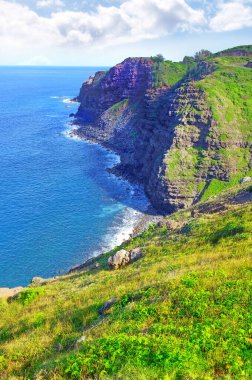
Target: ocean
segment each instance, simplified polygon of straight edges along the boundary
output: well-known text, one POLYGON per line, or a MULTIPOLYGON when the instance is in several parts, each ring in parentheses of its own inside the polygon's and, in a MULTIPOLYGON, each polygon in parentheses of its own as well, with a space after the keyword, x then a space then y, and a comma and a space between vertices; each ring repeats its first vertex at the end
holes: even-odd
POLYGON ((0 161, 1 169, 0 192, 0 287, 26 286, 34 276, 49 277, 61 274, 92 256, 110 249, 119 244, 128 237, 141 212, 145 210, 148 203, 141 188, 133 185, 108 173, 106 169, 113 166, 119 160, 117 156, 99 146, 67 137, 70 126, 69 114, 76 112, 78 105, 67 101, 76 96, 83 81, 96 71, 102 69, 98 67, 0 67, 0 161))

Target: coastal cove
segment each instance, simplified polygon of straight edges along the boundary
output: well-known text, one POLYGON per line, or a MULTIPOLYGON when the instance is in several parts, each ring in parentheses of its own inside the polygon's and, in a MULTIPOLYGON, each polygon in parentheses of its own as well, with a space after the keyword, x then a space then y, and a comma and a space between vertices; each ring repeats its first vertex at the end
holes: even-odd
POLYGON ((0 287, 26 286, 34 276, 49 277, 64 273, 72 267, 81 263, 93 255, 110 249, 129 237, 141 214, 149 206, 142 189, 112 175, 105 170, 118 162, 118 156, 100 146, 68 137, 69 125, 69 114, 77 111, 77 104, 67 102, 77 94, 80 84, 99 68, 1 67, 0 79, 2 91, 0 102, 2 118, 1 127, 1 146, 0 221, 1 225, 0 248, 0 287))

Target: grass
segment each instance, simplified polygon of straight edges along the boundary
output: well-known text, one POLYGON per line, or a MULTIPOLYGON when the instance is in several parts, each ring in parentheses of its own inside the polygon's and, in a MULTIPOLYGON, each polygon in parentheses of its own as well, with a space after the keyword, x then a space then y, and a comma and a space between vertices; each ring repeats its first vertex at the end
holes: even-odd
MULTIPOLYGON (((209 196, 217 194, 224 189, 236 186, 243 177, 250 175, 252 134, 252 70, 244 66, 251 58, 240 56, 221 56, 217 54, 205 58, 205 64, 192 62, 189 66, 183 63, 173 64, 166 62, 159 64, 157 75, 159 85, 163 83, 173 85, 181 80, 182 76, 191 80, 189 85, 194 87, 204 95, 197 94, 195 99, 190 92, 181 91, 189 84, 180 85, 181 94, 176 96, 177 108, 177 119, 175 127, 175 135, 182 136, 181 141, 176 140, 165 156, 164 162, 166 167, 165 176, 171 187, 180 183, 184 183, 177 195, 181 197, 192 197, 192 199, 201 195, 205 201, 209 196), (186 146, 183 145, 183 136, 196 141, 200 133, 205 136, 205 143, 198 145, 194 142, 186 146), (213 178, 209 184, 208 172, 213 178), (211 125, 207 122, 211 114, 211 125)), ((240 49, 248 52, 252 51, 251 45, 227 50, 230 51, 240 49)))
POLYGON ((252 45, 240 45, 242 46, 238 46, 233 48, 227 49, 218 53, 214 54, 217 55, 219 55, 227 53, 234 52, 238 50, 243 51, 247 53, 252 54, 252 45))
POLYGON ((122 109, 124 109, 128 104, 128 99, 125 99, 117 103, 115 103, 112 107, 111 105, 110 110, 114 113, 116 113, 122 109))
POLYGON ((154 85, 154 87, 158 87, 163 85, 172 86, 176 84, 178 82, 183 79, 183 78, 186 74, 188 70, 193 64, 187 64, 179 62, 166 61, 164 62, 159 62, 153 65, 154 85))
POLYGON ((252 90, 252 70, 242 66, 248 61, 248 58, 242 57, 222 57, 213 59, 218 68, 211 74, 207 76, 202 80, 197 82, 196 85, 207 93, 207 102, 213 114, 214 119, 218 122, 218 128, 216 131, 219 136, 224 135, 226 140, 230 143, 237 141, 252 141, 252 100, 251 96, 252 90))
MULTIPOLYGON (((228 181, 222 181, 215 178, 212 179, 209 184, 206 188, 201 198, 202 201, 206 201, 209 197, 216 196, 226 189, 235 188, 244 176, 243 174, 239 174, 237 175, 232 177, 232 179, 228 181)), ((252 174, 252 170, 247 171, 247 176, 251 176, 252 174)))
POLYGON ((127 249, 139 246, 144 246, 144 258, 122 270, 110 271, 106 264, 106 259, 111 253, 103 256, 100 269, 70 275, 43 286, 30 287, 11 303, 0 300, 0 375, 2 379, 152 379, 156 380, 179 379, 250 379, 252 375, 251 368, 251 268, 252 220, 251 216, 252 204, 233 206, 223 214, 202 215, 197 218, 192 218, 189 211, 181 211, 170 218, 185 221, 185 226, 170 233, 166 227, 152 225, 147 231, 122 246, 127 249), (111 297, 117 297, 116 303, 101 317, 97 311, 111 297), (80 336, 84 337, 77 349, 74 344, 80 336))

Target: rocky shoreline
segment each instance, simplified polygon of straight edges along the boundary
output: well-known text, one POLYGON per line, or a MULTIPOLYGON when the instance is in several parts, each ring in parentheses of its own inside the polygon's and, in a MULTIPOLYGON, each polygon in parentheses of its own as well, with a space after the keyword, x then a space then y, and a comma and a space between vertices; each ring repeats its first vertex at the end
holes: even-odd
MULTIPOLYGON (((149 227, 149 225, 153 223, 157 223, 165 217, 161 214, 150 204, 145 211, 140 214, 138 220, 133 229, 129 239, 133 238, 140 234, 149 227)), ((94 138, 91 139, 84 137, 83 133, 81 133, 81 129, 73 122, 72 124, 73 128, 69 133, 69 137, 76 138, 93 144, 97 144, 101 146, 105 149, 114 153, 118 154, 118 151, 114 150, 105 143, 94 138)), ((107 169, 108 172, 131 183, 136 183, 136 180, 128 173, 120 169, 120 163, 112 167, 107 169)), ((105 252, 88 259, 82 263, 71 268, 67 273, 71 273, 79 271, 94 264, 96 260, 104 256, 105 252)), ((125 243, 128 239, 124 241, 121 243, 125 243)))

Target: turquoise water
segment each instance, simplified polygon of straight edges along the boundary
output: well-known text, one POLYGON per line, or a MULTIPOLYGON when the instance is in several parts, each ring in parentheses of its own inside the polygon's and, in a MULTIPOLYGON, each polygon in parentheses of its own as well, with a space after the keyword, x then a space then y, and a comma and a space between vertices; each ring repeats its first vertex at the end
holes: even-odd
POLYGON ((33 276, 47 277, 62 273, 91 256, 120 243, 131 230, 139 211, 144 209, 147 203, 141 189, 132 186, 107 173, 106 168, 112 166, 119 158, 98 146, 68 138, 66 132, 69 127, 69 114, 76 111, 77 104, 67 103, 67 99, 77 95, 82 82, 100 68, 76 68, 1 67, 0 72, 0 136, 0 160, 1 170, 0 193, 0 287, 9 287, 28 284, 33 276))

